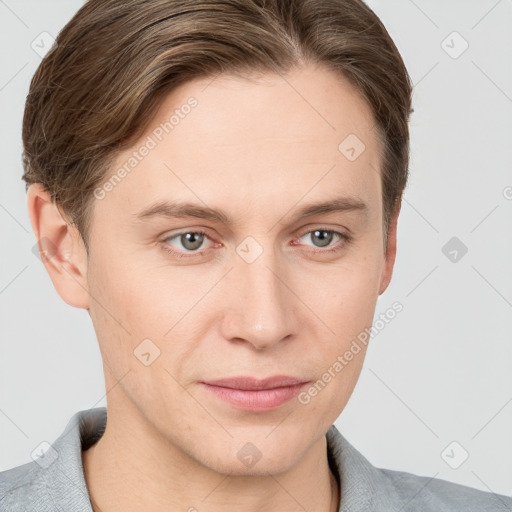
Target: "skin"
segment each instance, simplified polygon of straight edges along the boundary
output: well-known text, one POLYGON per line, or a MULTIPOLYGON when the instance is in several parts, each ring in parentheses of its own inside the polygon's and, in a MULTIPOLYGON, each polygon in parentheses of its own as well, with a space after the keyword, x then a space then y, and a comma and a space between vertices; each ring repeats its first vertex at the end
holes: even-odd
POLYGON ((359 333, 372 324, 377 298, 389 285, 395 258, 397 211, 391 220, 387 245, 383 251, 382 192, 379 173, 381 148, 369 105, 347 81, 323 68, 307 65, 282 76, 267 74, 244 78, 227 75, 188 82, 168 95, 140 140, 118 155, 111 172, 121 166, 155 128, 193 95, 198 104, 125 178, 93 206, 89 258, 79 235, 38 183, 28 189, 28 207, 35 236, 52 244, 52 254, 44 263, 58 294, 70 305, 88 310, 96 331, 103 360, 107 393, 108 422, 104 436, 83 455, 85 476, 95 510, 107 512, 144 510, 251 511, 338 510, 339 491, 327 462, 326 432, 346 406, 359 376, 365 353, 364 349, 305 406, 295 398, 271 412, 240 411, 203 389, 199 381, 245 375, 261 378, 281 374, 316 382, 359 333), (232 223, 189 217, 136 220, 135 214, 160 200, 187 201, 225 211, 232 223), (366 211, 340 211, 295 218, 302 206, 341 197, 357 198, 368 206, 366 211), (337 148, 346 135, 355 133, 367 148, 355 161, 349 161, 337 148), (133 355, 137 346, 148 337, 161 353, 148 367, 133 355), (261 452, 261 459, 250 468, 241 463, 236 453, 249 441, 261 452), (250 264, 236 250, 249 235, 264 252, 250 264), (201 229, 208 233, 199 249, 190 249, 176 234, 201 229), (326 248, 313 233, 320 228, 353 235, 348 243, 335 235, 326 248), (181 259, 164 251, 165 246, 187 255, 181 259))

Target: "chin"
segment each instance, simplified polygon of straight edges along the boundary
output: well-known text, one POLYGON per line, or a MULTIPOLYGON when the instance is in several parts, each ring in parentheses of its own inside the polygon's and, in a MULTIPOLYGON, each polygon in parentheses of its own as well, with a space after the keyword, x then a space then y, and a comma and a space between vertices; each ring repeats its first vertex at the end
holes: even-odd
POLYGON ((288 471, 299 462, 310 446, 307 438, 303 436, 297 439, 292 436, 277 436, 273 439, 273 434, 268 435, 267 428, 264 433, 258 431, 242 436, 235 436, 223 446, 214 447, 210 446, 209 451, 203 450, 194 457, 203 465, 219 473, 235 476, 268 476, 268 474, 277 475, 288 471))
POLYGON ((294 457, 289 457, 285 460, 280 460, 270 459, 264 456, 255 463, 245 463, 238 460, 237 456, 226 457, 219 455, 220 458, 215 458, 209 461, 199 461, 217 473, 232 476, 265 477, 269 475, 278 475, 286 472, 295 465, 299 460, 294 457))

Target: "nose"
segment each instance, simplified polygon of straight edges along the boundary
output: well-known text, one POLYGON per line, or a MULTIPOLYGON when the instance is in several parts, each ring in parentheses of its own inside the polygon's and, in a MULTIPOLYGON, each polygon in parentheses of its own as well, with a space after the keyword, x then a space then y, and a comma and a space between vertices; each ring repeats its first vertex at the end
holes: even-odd
POLYGON ((225 339, 235 342, 247 343, 257 350, 267 349, 286 340, 294 338, 298 331, 298 319, 297 314, 298 302, 287 285, 290 279, 284 262, 278 262, 275 254, 270 249, 265 251, 256 261, 249 263, 235 255, 233 270, 226 277, 223 284, 222 297, 226 298, 223 309, 222 332, 225 339))

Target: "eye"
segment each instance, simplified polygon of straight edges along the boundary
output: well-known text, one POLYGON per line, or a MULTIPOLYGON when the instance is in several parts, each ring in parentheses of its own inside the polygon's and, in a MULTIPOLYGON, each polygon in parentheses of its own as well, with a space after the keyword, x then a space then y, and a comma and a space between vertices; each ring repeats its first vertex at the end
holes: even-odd
POLYGON ((166 242, 177 249, 181 252, 199 252, 198 249, 200 249, 208 238, 208 236, 205 232, 199 231, 191 231, 189 232, 184 232, 176 234, 165 239, 164 242, 166 242))
MULTIPOLYGON (((205 253, 211 247, 216 246, 206 232, 199 230, 176 233, 164 239, 161 244, 163 249, 175 257, 180 258, 199 256, 205 253), (204 246, 207 241, 211 242, 210 246, 204 246)), ((347 243, 351 240, 351 236, 334 230, 320 228, 302 233, 299 238, 292 242, 293 245, 308 245, 319 249, 312 252, 327 253, 338 251, 344 248, 347 243), (298 240, 307 239, 308 236, 312 244, 296 241, 298 240), (332 244, 333 240, 339 243, 332 244)))
POLYGON ((335 234, 333 231, 321 230, 315 230, 307 233, 306 234, 307 237, 308 235, 315 245, 319 247, 324 247, 329 245, 333 239, 335 234))
POLYGON ((320 229, 311 230, 300 235, 299 240, 303 239, 312 241, 312 245, 307 243, 304 245, 311 245, 317 248, 329 248, 325 250, 319 252, 327 252, 337 250, 342 248, 345 244, 341 244, 332 245, 333 240, 338 241, 348 242, 350 240, 350 236, 346 234, 332 230, 320 228, 320 229))

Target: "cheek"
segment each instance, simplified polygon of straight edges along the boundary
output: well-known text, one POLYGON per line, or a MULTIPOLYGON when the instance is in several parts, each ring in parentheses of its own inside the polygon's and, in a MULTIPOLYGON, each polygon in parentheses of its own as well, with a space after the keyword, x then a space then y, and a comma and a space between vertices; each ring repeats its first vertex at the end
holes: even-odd
MULTIPOLYGON (((112 369, 116 368, 116 377, 129 369, 139 372, 145 370, 136 358, 139 353, 148 353, 158 355, 151 367, 178 368, 178 374, 195 348, 194 340, 199 339, 208 322, 207 315, 213 311, 206 311, 210 304, 208 292, 222 274, 222 269, 214 271, 201 271, 199 266, 184 267, 164 265, 144 267, 137 258, 124 257, 122 261, 115 262, 106 251, 91 264, 90 281, 91 295, 97 298, 91 310, 91 315, 103 353, 112 369)), ((151 373, 146 372, 143 378, 151 373)))
POLYGON ((382 266, 382 258, 376 254, 366 255, 354 252, 351 256, 312 274, 303 274, 300 280, 302 296, 307 304, 330 326, 335 333, 343 338, 354 335, 360 330, 367 326, 372 320, 378 295, 382 266))
POLYGON ((144 272, 131 265, 127 258, 113 257, 107 246, 101 251, 94 254, 90 261, 88 275, 89 290, 93 299, 90 312, 103 355, 112 370, 117 367, 117 375, 131 367, 135 361, 134 350, 146 339, 155 340, 162 335, 162 326, 155 321, 161 314, 159 308, 159 303, 154 294, 155 290, 148 288, 143 279, 144 272))
POLYGON ((92 281, 92 291, 101 299, 98 301, 108 306, 108 311, 135 336, 162 338, 169 329, 182 318, 207 289, 208 282, 183 268, 161 265, 149 265, 141 258, 134 255, 130 256, 125 254, 122 259, 115 260, 110 259, 106 250, 97 260, 93 270, 92 281))
POLYGON ((299 402, 304 405, 306 411, 326 425, 331 424, 345 407, 355 387, 363 365, 366 352, 368 339, 367 330, 371 327, 377 299, 378 274, 372 266, 364 264, 350 267, 339 268, 323 281, 322 293, 315 291, 310 297, 314 305, 310 308, 317 311, 324 325, 328 326, 329 332, 322 336, 317 335, 315 343, 307 346, 308 359, 315 362, 315 381, 310 388, 306 389, 299 402))
MULTIPOLYGON (((166 370, 169 366, 173 372, 172 365, 169 365, 169 348, 171 336, 163 336, 172 327, 180 313, 176 311, 176 300, 171 304, 167 297, 163 297, 165 287, 156 288, 145 272, 137 271, 136 267, 131 267, 125 262, 123 266, 114 264, 107 258, 95 261, 90 274, 91 293, 96 299, 91 310, 91 316, 97 336, 105 365, 116 381, 122 381, 119 386, 140 405, 146 402, 151 403, 159 399, 159 394, 165 389, 176 397, 180 395, 181 388, 166 370)), ((179 361, 183 358, 179 346, 173 344, 172 357, 179 361)), ((167 294, 177 296, 171 289, 167 294)))

